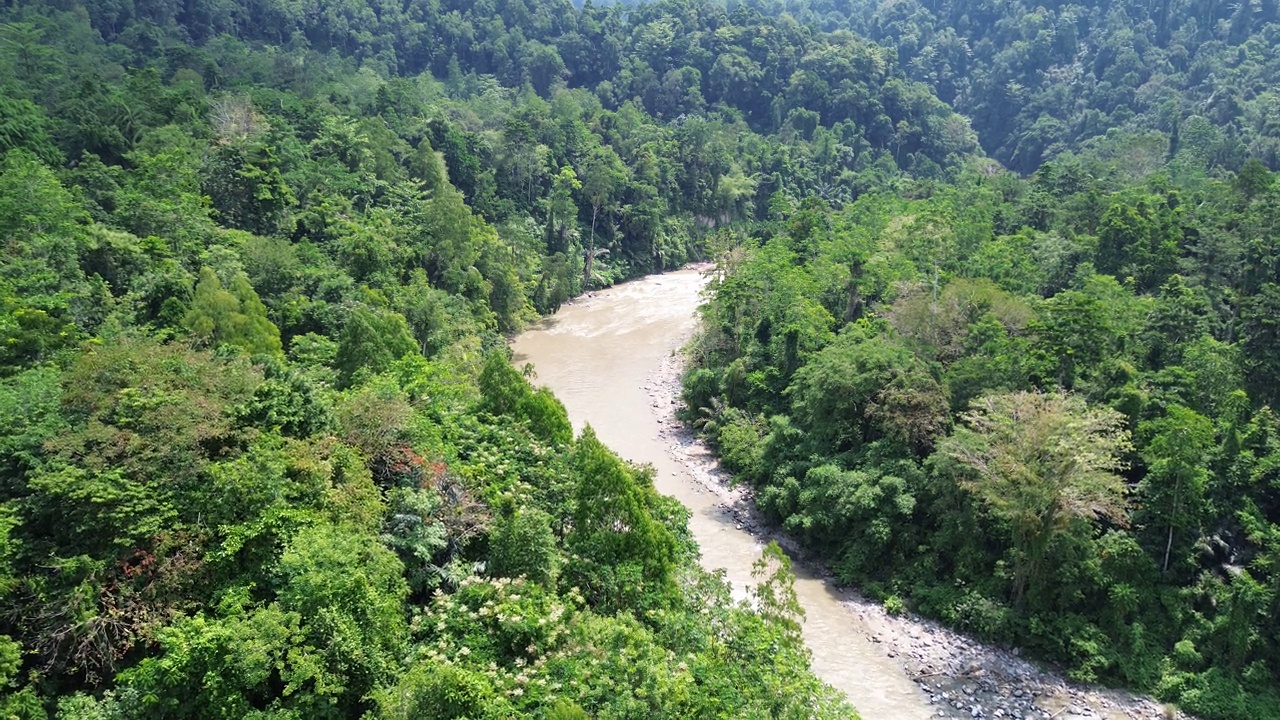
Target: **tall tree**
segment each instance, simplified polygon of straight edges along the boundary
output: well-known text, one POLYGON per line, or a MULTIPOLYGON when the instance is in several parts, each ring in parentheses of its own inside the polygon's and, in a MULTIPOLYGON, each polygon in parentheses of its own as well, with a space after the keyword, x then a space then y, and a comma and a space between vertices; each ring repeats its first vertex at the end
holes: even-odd
POLYGON ((1014 601, 1019 604, 1042 581, 1043 563, 1051 541, 1078 519, 1104 518, 1122 524, 1126 517, 1126 487, 1118 472, 1124 468, 1123 456, 1132 448, 1123 415, 1113 410, 1088 406, 1081 397, 1073 395, 1022 392, 982 396, 963 417, 964 424, 938 445, 938 456, 956 463, 959 485, 976 497, 993 516, 1008 524, 1015 553, 1014 601))
POLYGON ((417 352, 419 348, 403 316, 395 312, 367 306, 359 306, 351 311, 343 327, 335 362, 342 383, 347 386, 358 382, 361 378, 387 370, 393 362, 409 354, 417 352))
POLYGON ((573 194, 582 189, 582 184, 571 166, 566 165, 552 178, 552 190, 548 199, 547 224, 547 252, 552 255, 569 250, 569 231, 574 226, 575 212, 573 194))
POLYGON ((589 240, 584 256, 584 266, 583 287, 588 288, 591 283, 594 260, 597 254, 595 243, 597 220, 602 208, 612 201, 626 181, 626 169, 614 150, 606 145, 600 145, 593 148, 585 163, 583 170, 582 190, 591 207, 591 226, 589 240))
POLYGON ((600 442, 590 427, 583 431, 572 452, 570 463, 578 479, 572 531, 566 540, 567 545, 580 556, 580 561, 567 568, 599 604, 607 608, 656 606, 665 602, 675 558, 675 542, 669 531, 654 519, 649 510, 651 488, 637 482, 636 474, 600 442))
POLYGON ((1143 422, 1139 427, 1138 434, 1149 438, 1140 451, 1149 469, 1138 489, 1142 497, 1142 514, 1152 522, 1163 524, 1168 528, 1163 554, 1162 572, 1168 572, 1176 531, 1197 530, 1203 516, 1205 496, 1209 475, 1206 464, 1208 454, 1214 446, 1215 436, 1212 421, 1188 408, 1176 405, 1169 408, 1163 417, 1143 422))

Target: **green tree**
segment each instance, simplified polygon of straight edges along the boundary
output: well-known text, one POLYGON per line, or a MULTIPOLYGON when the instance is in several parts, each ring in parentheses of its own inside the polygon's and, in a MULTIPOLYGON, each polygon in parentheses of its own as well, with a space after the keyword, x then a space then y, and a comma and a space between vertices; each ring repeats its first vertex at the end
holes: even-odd
POLYGON ((593 278, 593 265, 597 254, 595 239, 597 222, 600 211, 613 201, 615 196, 623 186, 627 178, 625 167, 614 150, 609 145, 600 145, 592 148, 590 154, 584 162, 582 173, 582 191, 592 210, 589 240, 584 255, 584 265, 583 288, 591 287, 593 278))
POLYGON ((410 275, 408 281, 401 282, 393 290, 393 306, 406 320, 423 356, 430 358, 438 355, 450 346, 481 334, 481 327, 470 306, 464 299, 432 286, 423 270, 415 269, 410 275))
POLYGON ((521 399, 516 405, 516 415, 527 422, 530 430, 534 435, 545 442, 563 446, 567 445, 572 441, 573 430, 564 405, 548 388, 543 387, 535 390, 521 399))
POLYGON ((205 344, 215 346, 226 344, 240 347, 252 354, 283 355, 279 329, 268 319, 266 309, 243 272, 238 273, 233 279, 229 290, 225 290, 213 269, 205 265, 201 270, 192 300, 191 307, 184 319, 184 324, 193 337, 205 344))
MULTIPOLYGON (((327 690, 334 695, 340 712, 347 717, 365 708, 369 694, 395 676, 409 634, 403 606, 408 593, 403 566, 397 557, 371 537, 361 535, 347 527, 323 524, 301 530, 279 560, 281 584, 278 596, 281 607, 303 618, 305 643, 316 650, 322 670, 340 681, 327 690)), ((324 694, 324 684, 315 689, 324 694)))
POLYGON ((1116 202, 1104 213, 1098 231, 1097 267, 1099 272, 1113 275, 1122 280, 1126 277, 1133 277, 1141 289, 1157 288, 1175 269, 1179 253, 1179 240, 1177 227, 1170 221, 1170 213, 1157 198, 1143 198, 1135 204, 1121 201, 1116 202))
MULTIPOLYGON (((235 424, 235 411, 248 401, 261 379, 243 358, 215 358, 179 345, 122 337, 78 358, 63 374, 59 394, 60 422, 34 453, 30 436, 51 420, 31 396, 22 400, 30 417, 6 442, 18 452, 18 476, 6 478, 6 496, 20 501, 22 546, 41 550, 23 557, 24 592, 10 596, 15 608, 31 619, 21 624, 21 637, 51 678, 83 673, 92 681, 110 676, 159 623, 191 605, 199 570, 186 559, 204 555, 227 502, 209 475, 210 461, 250 442, 235 424)), ((40 376, 22 375, 26 383, 40 376)))
POLYGON ((495 415, 507 415, 525 422, 534 436, 545 442, 567 446, 572 440, 572 428, 563 405, 547 388, 533 389, 525 378, 511 364, 505 353, 495 351, 487 357, 478 382, 482 397, 480 409, 495 415))
POLYGON ((1205 510, 1205 498, 1209 477, 1206 465, 1209 453, 1215 446, 1215 434, 1212 422, 1207 418, 1185 407, 1175 405, 1168 408, 1162 417, 1145 421, 1138 426, 1138 436, 1147 438, 1140 451, 1148 472, 1138 488, 1142 511, 1140 517, 1149 523, 1167 526, 1167 533, 1163 553, 1162 572, 1168 573, 1176 532, 1194 531, 1198 536, 1205 510))
POLYGON ((363 378, 389 369, 393 363, 408 354, 418 352, 418 346, 403 316, 398 313, 365 305, 361 305, 353 309, 348 316, 341 332, 337 354, 334 362, 343 386, 353 385, 363 378))
POLYGON ((1056 377, 1052 378, 1059 387, 1072 388, 1081 374, 1098 366, 1116 344, 1116 331, 1106 312, 1107 308, 1099 299, 1083 292, 1072 290, 1058 293, 1043 303, 1038 318, 1029 325, 1035 335, 1037 344, 1045 354, 1047 363, 1056 364, 1056 377))
POLYGON ((407 169, 410 176, 419 182, 422 195, 427 198, 433 197, 442 190, 447 182, 447 172, 441 154, 434 150, 428 138, 423 138, 407 161, 407 169))
POLYGON ((597 604, 608 610, 647 609, 666 604, 671 587, 676 547, 674 537, 650 515, 649 505, 652 488, 637 481, 636 474, 600 442, 589 426, 582 433, 571 452, 570 465, 577 478, 572 530, 565 543, 575 556, 566 569, 567 581, 578 583, 597 604))
POLYGON ((503 508, 490 537, 489 571, 496 576, 513 578, 523 576, 534 582, 550 586, 557 571, 557 549, 549 515, 535 508, 521 509, 509 506, 503 508))
POLYGON ((93 329, 93 316, 107 309, 93 306, 91 290, 78 263, 88 241, 80 222, 88 220, 58 178, 31 153, 20 148, 0 156, 0 233, 4 238, 5 253, 0 261, 0 371, 16 369, 25 363, 47 361, 54 352, 78 340, 81 330, 93 329))
POLYGON ((795 417, 808 432, 815 446, 829 452, 860 448, 863 444, 888 436, 909 448, 927 448, 933 437, 942 433, 948 424, 949 405, 945 391, 924 365, 907 348, 861 326, 851 326, 799 370, 787 391, 792 400, 795 417))
POLYGON ((1257 157, 1251 157, 1243 165, 1232 180, 1232 185, 1235 190, 1247 199, 1252 199, 1260 195, 1270 188, 1275 179, 1262 162, 1257 157))
POLYGON ((259 140, 239 140, 220 144, 213 149, 204 176, 202 187, 212 202, 218 219, 225 226, 264 235, 272 235, 289 230, 286 221, 288 211, 297 203, 294 193, 284 179, 276 149, 259 140))
POLYGON ((1245 352, 1247 376, 1252 394, 1264 402, 1275 402, 1280 399, 1280 343, 1280 284, 1265 283, 1256 294, 1243 300, 1240 315, 1241 343, 1245 352))
POLYGON ((420 206, 412 219, 414 223, 412 242, 421 265, 427 272, 432 284, 449 292, 463 295, 475 300, 486 294, 482 287, 482 280, 475 266, 480 257, 481 246, 476 237, 476 226, 484 221, 473 215, 460 192, 446 184, 427 201, 420 206))
POLYGON ((1121 524, 1126 518, 1126 486, 1117 472, 1124 467, 1123 456, 1132 448, 1121 414, 1108 408, 1089 407, 1082 398, 1072 395, 1023 392, 982 396, 974 402, 953 434, 938 444, 937 458, 956 463, 956 475, 961 487, 975 496, 993 516, 1007 524, 1015 553, 1014 601, 1021 605, 1028 591, 1036 591, 1042 582, 1049 543, 1078 519, 1104 518, 1121 524))
POLYGON ((1152 366, 1158 368, 1168 364, 1180 363, 1184 349, 1207 334, 1211 309, 1208 296, 1202 289, 1189 287, 1183 277, 1175 274, 1161 286, 1159 295, 1147 319, 1146 330, 1150 342, 1149 359, 1152 366))
POLYGON ((482 409, 497 415, 513 414, 521 402, 532 392, 528 382, 512 365, 504 352, 495 352, 488 355, 479 379, 479 386, 482 398, 482 409))
POLYGON ((0 95, 0 155, 19 148, 29 151, 45 162, 54 165, 59 164, 61 153, 49 135, 49 121, 40 108, 29 100, 10 97, 6 92, 0 95))
POLYGON ((552 255, 569 250, 571 229, 576 225, 576 208, 572 195, 582 189, 582 184, 571 166, 566 165, 553 177, 551 193, 548 198, 547 227, 547 252, 552 255))
POLYGON ((790 559, 776 541, 771 541, 762 550, 761 557, 753 563, 752 577, 758 582, 752 594, 755 600, 757 612, 768 622, 780 629, 785 637, 795 644, 802 644, 801 631, 805 615, 794 586, 795 580, 790 559))

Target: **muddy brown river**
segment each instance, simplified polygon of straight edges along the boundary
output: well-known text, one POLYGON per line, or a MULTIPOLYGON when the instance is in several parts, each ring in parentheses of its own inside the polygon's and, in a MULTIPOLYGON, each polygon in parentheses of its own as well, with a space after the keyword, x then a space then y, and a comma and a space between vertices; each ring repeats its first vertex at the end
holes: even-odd
MULTIPOLYGON (((690 528, 702 551, 701 563, 708 569, 722 568, 739 598, 751 580, 751 569, 763 546, 722 508, 719 496, 707 491, 671 453, 672 440, 665 435, 649 388, 654 373, 690 336, 696 324, 695 312, 705 279, 694 269, 634 281, 582 298, 518 337, 513 345, 516 364, 532 363, 537 373, 535 383, 549 387, 564 403, 576 430, 589 423, 603 442, 630 461, 654 465, 658 490, 681 501, 691 511, 690 528)), ((932 709, 926 697, 882 647, 869 641, 864 623, 840 603, 840 591, 797 566, 796 590, 805 610, 804 639, 812 651, 814 673, 845 694, 866 720, 910 720, 930 717, 932 709)))

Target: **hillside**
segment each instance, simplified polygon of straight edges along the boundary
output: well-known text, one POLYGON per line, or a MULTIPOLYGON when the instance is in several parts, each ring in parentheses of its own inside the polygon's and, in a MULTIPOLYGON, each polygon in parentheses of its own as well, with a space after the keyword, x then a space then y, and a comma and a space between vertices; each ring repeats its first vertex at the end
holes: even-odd
MULTIPOLYGON (((769 164, 803 163, 832 145, 832 130, 810 138, 755 133, 731 108, 701 108, 675 122, 650 116, 643 101, 610 102, 556 78, 540 86, 536 62, 497 78, 477 42, 459 40, 436 78, 367 6, 333 6, 328 16, 294 15, 295 6, 95 3, 6 7, 0 21, 0 222, 6 245, 0 275, 0 715, 21 718, 712 717, 732 711, 787 717, 848 717, 853 711, 810 674, 784 556, 765 553, 754 606, 733 600, 724 581, 699 569, 682 507, 654 492, 648 470, 626 466, 587 432, 574 439, 562 406, 511 368, 504 336, 584 290, 687 261, 717 228, 754 215, 769 164)), ((888 147, 866 148, 857 182, 877 184, 900 174, 888 147)), ((512 42, 534 24, 508 30, 486 23, 496 42, 512 42)), ((785 180, 797 193, 819 173, 785 180)), ((428 4, 442 24, 461 17, 428 4)))
POLYGON ((1280 6, 1273 0, 1224 4, 1199 0, 1151 0, 1052 2, 941 0, 819 0, 802 3, 749 1, 745 4, 770 14, 790 13, 799 22, 831 31, 849 29, 879 43, 892 53, 911 79, 928 84, 940 99, 971 120, 987 153, 1017 172, 1028 174, 1063 151, 1138 145, 1144 150, 1144 172, 1154 172, 1164 161, 1236 171, 1251 156, 1275 170, 1280 169, 1280 99, 1275 80, 1280 69, 1280 6))
POLYGON ((688 417, 754 493, 761 509, 835 571, 885 601, 1065 666, 1074 678, 1140 689, 1211 720, 1280 717, 1280 497, 1277 492, 1280 291, 1276 3, 1154 3, 682 1, 574 6, 569 0, 65 2, 0 8, 0 685, 0 716, 21 718, 846 717, 852 712, 810 673, 785 557, 767 549, 751 607, 698 567, 683 510, 586 432, 575 439, 561 404, 511 368, 506 338, 580 293, 705 258, 718 268, 684 384, 688 417))
POLYGON ((1207 718, 1280 718, 1277 544, 1280 516, 1276 493, 1278 356, 1276 246, 1280 185, 1256 158, 1219 181, 1177 165, 1139 181, 1112 160, 1061 156, 1024 181, 1009 173, 973 173, 950 185, 866 196, 838 211, 808 201, 790 208, 723 255, 684 383, 689 419, 716 443, 728 468, 752 487, 762 510, 826 561, 840 579, 873 592, 893 608, 910 608, 991 640, 1013 644, 1065 666, 1074 678, 1135 687, 1207 718))

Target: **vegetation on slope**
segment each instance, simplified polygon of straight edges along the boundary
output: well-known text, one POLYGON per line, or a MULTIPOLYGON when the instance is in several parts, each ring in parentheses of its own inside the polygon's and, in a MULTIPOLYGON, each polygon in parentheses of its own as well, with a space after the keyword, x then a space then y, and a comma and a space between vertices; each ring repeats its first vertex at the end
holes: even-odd
POLYGON ((829 562, 839 577, 984 637, 1017 644, 1067 666, 1075 678, 1126 684, 1210 718, 1279 717, 1280 507, 1276 503, 1278 351, 1275 324, 1280 285, 1275 265, 1280 184, 1256 159, 1221 180, 1198 173, 1156 175, 1134 184, 1125 171, 1093 157, 1062 156, 1025 181, 1007 173, 976 172, 949 186, 920 186, 912 196, 870 195, 837 212, 806 200, 723 254, 684 385, 692 418, 716 442, 727 465, 752 487, 763 510, 829 562))
MULTIPOLYGON (((771 549, 762 560, 755 607, 733 601, 724 580, 700 571, 682 507, 654 492, 647 469, 626 466, 587 432, 575 439, 561 405, 509 367, 504 335, 584 289, 686 261, 712 227, 753 213, 759 164, 812 156, 816 143, 757 135, 728 110, 659 122, 636 101, 606 106, 595 93, 557 83, 505 86, 475 57, 449 63, 440 78, 376 59, 391 37, 368 6, 337 8, 284 27, 264 23, 293 6, 39 3, 6 6, 0 21, 0 406, 0 716, 22 718, 358 718, 847 716, 853 711, 810 674, 785 558, 771 549)), ((869 178, 898 174, 883 148, 862 159, 869 178)))
POLYGON ((942 100, 971 120, 987 152, 1013 170, 1029 174, 1062 152, 1112 144, 1117 132, 1143 135, 1142 142, 1126 142, 1116 164, 1139 163, 1138 175, 1150 173, 1186 146, 1205 155, 1210 164, 1235 171, 1250 157, 1258 158, 1273 170, 1280 169, 1280 102, 1274 80, 1280 72, 1280 6, 1273 0, 1233 3, 1192 0, 1057 1, 1029 3, 1018 0, 815 0, 803 3, 749 0, 745 4, 771 16, 789 12, 800 22, 830 31, 850 29, 885 46, 912 79, 928 84, 942 100))
POLYGON ((0 418, 0 673, 4 714, 20 717, 237 717, 718 716, 733 712, 798 718, 845 712, 808 673, 780 556, 762 565, 761 614, 731 603, 722 582, 698 572, 679 510, 587 434, 574 440, 560 406, 506 366, 502 336, 581 291, 713 253, 721 264, 685 388, 691 412, 770 513, 852 580, 959 626, 1066 663, 1076 676, 1141 687, 1211 718, 1280 717, 1275 440, 1280 283, 1276 258, 1275 3, 1049 4, 1032 12, 1018 3, 664 2, 575 8, 566 0, 141 3, 10 3, 0 13, 0 418), (980 142, 1023 180, 974 154, 980 142))

